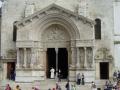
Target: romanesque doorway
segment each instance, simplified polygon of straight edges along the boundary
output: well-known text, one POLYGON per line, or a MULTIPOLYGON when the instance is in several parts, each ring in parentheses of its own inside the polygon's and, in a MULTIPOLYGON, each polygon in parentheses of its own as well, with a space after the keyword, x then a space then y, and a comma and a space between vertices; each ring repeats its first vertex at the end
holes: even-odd
POLYGON ((100 79, 109 79, 109 63, 107 62, 100 62, 100 79))
MULTIPOLYGON (((66 79, 68 76, 68 53, 66 49, 67 48, 58 48, 58 65, 57 63, 58 67, 57 65, 58 69, 58 72, 60 69, 60 74, 62 79, 66 79)), ((46 74, 47 78, 50 78, 50 69, 53 67, 55 70, 56 72, 56 55, 55 48, 47 48, 47 61, 46 68, 47 66, 46 70, 46 74)))

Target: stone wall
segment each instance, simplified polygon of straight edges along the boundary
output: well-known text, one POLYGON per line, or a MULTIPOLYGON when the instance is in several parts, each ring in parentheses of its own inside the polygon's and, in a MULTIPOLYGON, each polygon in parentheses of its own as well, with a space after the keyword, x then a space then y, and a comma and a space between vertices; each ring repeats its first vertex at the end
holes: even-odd
MULTIPOLYGON (((13 28, 13 22, 16 21, 20 21, 25 15, 25 8, 28 7, 32 8, 34 5, 34 13, 35 12, 40 10, 49 5, 53 3, 55 3, 63 7, 72 11, 73 11, 77 10, 75 8, 78 4, 79 6, 82 5, 78 3, 80 3, 80 0, 75 0, 73 3, 73 0, 55 0, 57 1, 53 0, 30 0, 26 2, 26 0, 6 0, 4 3, 2 11, 2 27, 1 25, 2 31, 1 30, 2 36, 1 35, 2 40, 2 46, 1 44, 2 51, 1 53, 3 57, 7 57, 7 51, 10 49, 15 49, 15 44, 12 40, 13 28), (33 4, 33 6, 29 6, 32 4, 33 4), (22 4, 19 4, 20 3, 22 4)), ((102 29, 101 27, 102 33, 102 39, 100 40, 96 40, 96 49, 102 46, 103 47, 108 47, 106 48, 110 49, 111 54, 113 55, 113 37, 113 7, 112 0, 84 0, 86 1, 86 5, 83 5, 88 9, 85 9, 87 14, 85 15, 88 17, 92 19, 100 18, 102 23, 101 22, 102 29)), ((28 13, 33 13, 31 12, 30 12, 28 8, 28 13)), ((84 3, 84 1, 81 2, 84 3)), ((81 14, 80 11, 79 13, 81 14)))

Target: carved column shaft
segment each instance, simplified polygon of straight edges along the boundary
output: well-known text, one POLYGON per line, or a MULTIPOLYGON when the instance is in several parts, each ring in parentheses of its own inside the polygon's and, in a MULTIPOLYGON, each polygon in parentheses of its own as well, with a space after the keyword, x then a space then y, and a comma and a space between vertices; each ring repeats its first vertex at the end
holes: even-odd
POLYGON ((77 63, 76 64, 77 68, 80 68, 80 55, 79 46, 77 49, 77 63))
POLYGON ((17 68, 20 68, 20 55, 19 48, 17 48, 17 66, 16 64, 17 68))
POLYGON ((37 56, 36 60, 37 58, 37 66, 38 68, 42 68, 44 65, 44 60, 46 56, 46 52, 39 48, 37 50, 36 58, 37 56))
POLYGON ((77 59, 76 54, 76 48, 75 47, 71 48, 72 52, 72 53, 71 57, 72 55, 72 66, 75 67, 76 63, 76 57, 77 59))
POLYGON ((25 61, 27 61, 26 54, 26 48, 24 48, 24 62, 23 66, 26 67, 27 66, 27 62, 25 61))
POLYGON ((94 55, 94 47, 92 47, 92 68, 96 67, 95 66, 94 55))
POLYGON ((34 50, 35 49, 31 48, 31 61, 30 66, 32 69, 33 65, 34 61, 33 63, 34 57, 34 50))
POLYGON ((86 52, 86 47, 84 47, 85 56, 84 54, 85 58, 84 59, 84 68, 87 68, 87 59, 86 55, 87 57, 86 52))

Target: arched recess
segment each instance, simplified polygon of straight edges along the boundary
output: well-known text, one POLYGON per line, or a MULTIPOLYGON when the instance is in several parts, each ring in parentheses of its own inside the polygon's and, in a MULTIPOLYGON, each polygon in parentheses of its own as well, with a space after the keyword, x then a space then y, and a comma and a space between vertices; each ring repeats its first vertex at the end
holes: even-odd
POLYGON ((42 19, 37 22, 37 25, 34 26, 39 28, 35 28, 40 32, 37 33, 40 41, 40 38, 42 42, 42 37, 41 37, 45 29, 49 27, 50 25, 54 24, 58 24, 62 26, 66 29, 70 36, 70 40, 73 40, 80 39, 80 36, 79 31, 77 27, 73 21, 69 18, 63 15, 59 14, 47 14, 49 15, 45 15, 42 19))
MULTIPOLYGON (((54 51, 59 54, 58 55, 58 56, 63 55, 59 53, 61 53, 61 51, 63 51, 62 53, 66 53, 66 56, 67 62, 66 62, 68 66, 67 65, 66 69, 67 73, 68 71, 69 68, 68 68, 71 56, 70 55, 71 51, 70 49, 72 45, 71 46, 71 42, 73 45, 73 41, 74 43, 74 47, 76 47, 76 43, 74 42, 75 40, 80 39, 79 29, 78 31, 77 27, 72 20, 65 16, 57 14, 49 14, 51 15, 47 15, 43 17, 39 22, 38 20, 38 26, 36 26, 40 28, 37 28, 38 32, 37 32, 39 40, 40 40, 43 47, 46 51, 46 53, 48 49, 51 48, 55 49, 58 48, 58 51, 54 51)), ((63 72, 63 75, 69 75, 64 73, 66 73, 66 72, 63 72)), ((49 68, 46 67, 46 69, 49 69, 48 71, 48 73, 50 69, 49 68)), ((48 58, 46 55, 46 62, 48 58)), ((59 59, 58 57, 58 61, 59 63, 59 59)), ((62 77, 66 77, 68 76, 64 76, 62 77)), ((57 57, 56 55, 55 57, 57 57)), ((46 64, 48 64, 47 62, 46 64)), ((59 64, 58 66, 60 66, 59 64)))

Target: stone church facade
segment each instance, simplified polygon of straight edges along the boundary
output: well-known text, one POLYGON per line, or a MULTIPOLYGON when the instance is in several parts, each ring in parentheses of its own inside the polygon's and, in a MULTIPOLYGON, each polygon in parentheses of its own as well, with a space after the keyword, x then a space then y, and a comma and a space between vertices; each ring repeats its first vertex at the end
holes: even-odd
POLYGON ((16 0, 5 0, 2 7, 1 26, 1 74, 1 79, 3 80, 8 79, 12 68, 16 72, 15 82, 32 82, 36 80, 45 80, 49 78, 50 68, 53 67, 57 72, 60 69, 64 79, 68 78, 72 81, 76 81, 76 73, 84 73, 86 82, 90 82, 95 80, 110 79, 112 78, 113 71, 118 68, 115 64, 114 49, 115 44, 114 37, 114 29, 113 0, 73 0, 57 0, 16 0), (97 22, 101 26, 97 29, 97 22), (95 31, 98 29, 100 32, 95 31))

